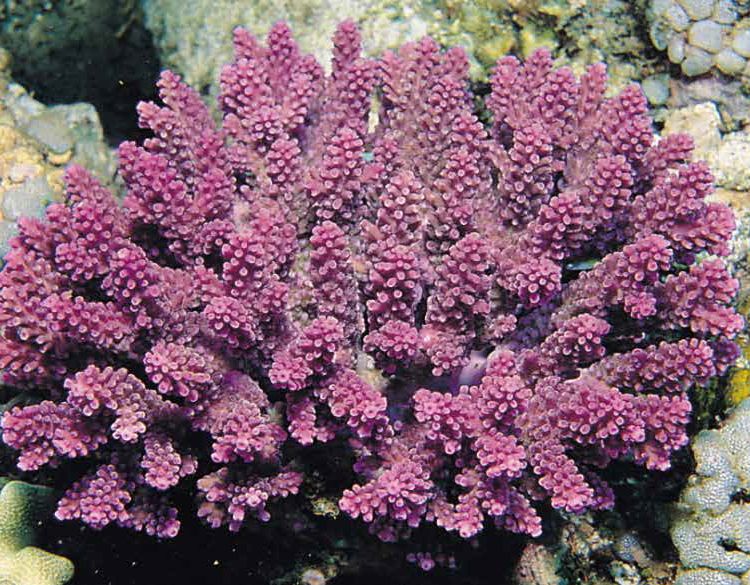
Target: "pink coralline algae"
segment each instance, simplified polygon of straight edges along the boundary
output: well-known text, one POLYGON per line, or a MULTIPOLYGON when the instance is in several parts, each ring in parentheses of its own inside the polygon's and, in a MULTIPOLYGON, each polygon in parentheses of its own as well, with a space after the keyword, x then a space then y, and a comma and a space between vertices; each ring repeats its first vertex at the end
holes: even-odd
POLYGON ((22 219, 0 275, 0 361, 7 383, 38 399, 4 413, 3 438, 25 472, 78 460, 86 475, 66 488, 56 514, 61 519, 79 519, 96 530, 112 523, 168 538, 177 533, 180 523, 172 492, 195 482, 199 516, 212 526, 237 530, 249 520, 267 521, 281 499, 326 483, 315 465, 326 448, 347 449, 354 467, 341 469, 333 484, 348 476, 352 486, 335 495, 343 512, 364 521, 383 540, 395 542, 427 523, 469 539, 490 525, 535 536, 543 530, 539 502, 573 513, 613 506, 613 492, 598 472, 612 460, 625 459, 657 471, 669 468, 671 455, 688 443, 689 389, 726 370, 738 352, 733 340, 744 323, 730 305, 739 287, 722 260, 735 222, 727 206, 707 201, 713 180, 705 163, 690 161, 691 143, 684 135, 655 140, 643 95, 634 85, 607 99, 605 68, 595 64, 578 80, 568 68, 553 69, 550 54, 540 49, 523 62, 508 56, 497 63, 480 120, 468 82, 466 53, 459 48, 443 51, 429 37, 373 60, 362 57, 357 29, 347 21, 337 28, 331 74, 299 50, 285 24, 274 26, 265 47, 243 29, 235 31, 235 59, 221 71, 221 125, 217 126, 198 94, 167 70, 158 83, 162 104, 140 104, 140 125, 153 134, 140 145, 126 141, 119 148, 120 174, 127 190, 122 205, 81 167, 67 170, 67 203, 50 205, 45 220, 22 219))

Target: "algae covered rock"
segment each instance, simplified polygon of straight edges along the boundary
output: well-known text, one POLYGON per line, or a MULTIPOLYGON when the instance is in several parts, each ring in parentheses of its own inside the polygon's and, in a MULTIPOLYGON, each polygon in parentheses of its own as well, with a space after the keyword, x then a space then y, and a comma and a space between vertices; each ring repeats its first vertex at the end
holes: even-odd
POLYGON ((743 130, 732 132, 722 132, 723 121, 715 103, 705 102, 693 106, 677 109, 670 112, 664 122, 664 134, 686 133, 692 136, 696 146, 694 154, 696 158, 706 160, 710 165, 717 187, 737 191, 750 191, 750 133, 743 130))
POLYGON ((83 165, 92 170, 104 183, 111 183, 115 173, 114 159, 106 142, 98 114, 93 105, 82 103, 48 107, 32 97, 28 91, 10 78, 10 56, 0 48, 0 255, 5 253, 8 239, 15 234, 17 219, 23 215, 41 217, 47 204, 62 197, 62 178, 65 166, 71 162, 83 165))
POLYGON ((750 489, 750 400, 744 400, 731 414, 718 430, 705 430, 695 437, 692 448, 696 464, 695 474, 691 477, 679 500, 671 532, 673 541, 679 553, 683 567, 674 585, 739 585, 750 582, 750 503, 746 500, 750 489))
POLYGON ((231 58, 231 30, 241 25, 260 37, 278 20, 286 20, 297 33, 297 39, 304 52, 313 54, 322 63, 327 64, 330 59, 332 33, 337 23, 344 19, 355 20, 362 33, 364 50, 369 55, 376 55, 429 34, 443 46, 460 45, 469 55, 473 80, 486 80, 490 69, 498 58, 510 53, 527 55, 542 46, 552 49, 561 64, 570 64, 579 72, 588 64, 604 60, 608 63, 611 84, 616 88, 657 70, 659 62, 649 56, 649 42, 640 32, 644 0, 356 0, 344 3, 333 0, 196 0, 186 3, 181 0, 141 0, 146 25, 152 34, 163 64, 183 75, 187 83, 215 96, 220 66, 231 58))
POLYGON ((33 546, 38 523, 52 512, 55 502, 54 493, 52 489, 19 481, 2 480, 0 495, 0 583, 10 585, 62 585, 72 578, 74 570, 73 564, 66 558, 53 554, 33 546))
POLYGON ((559 574, 560 564, 560 553, 552 550, 552 548, 532 541, 525 546, 519 559, 513 575, 514 585, 563 585, 565 579, 559 574))
POLYGON ((579 584, 602 585, 664 585, 673 583, 676 568, 671 559, 664 558, 644 537, 626 526, 625 518, 615 510, 601 514, 588 513, 581 515, 563 513, 555 520, 562 522, 554 539, 531 540, 527 542, 515 566, 512 579, 513 585, 564 585, 579 584))
POLYGON ((428 33, 428 21, 430 17, 418 1, 368 0, 354 0, 344 3, 328 0, 198 0, 186 4, 183 0, 142 0, 147 26, 152 33, 163 64, 179 72, 188 84, 214 94, 221 64, 231 61, 232 51, 232 29, 242 26, 261 38, 275 21, 286 20, 296 31, 296 39, 305 53, 311 53, 324 65, 330 60, 332 34, 339 21, 348 17, 361 25, 365 49, 371 54, 376 54, 389 47, 396 47, 406 40, 415 39, 428 33))
POLYGON ((14 57, 13 74, 18 81, 31 88, 44 102, 65 103, 84 101, 93 103, 101 112, 110 134, 125 135, 133 125, 132 108, 137 100, 150 94, 152 80, 159 70, 148 33, 143 29, 138 0, 8 0, 0 3, 0 42, 14 57))
POLYGON ((650 25, 649 33, 652 41, 657 49, 666 51, 670 61, 680 66, 683 74, 693 77, 717 70, 727 75, 747 78, 750 74, 748 62, 750 55, 750 3, 745 0, 650 0, 647 13, 650 25))
MULTIPOLYGON (((468 51, 474 78, 486 78, 487 69, 497 58, 520 46, 520 27, 514 22, 513 17, 526 19, 528 2, 510 2, 491 0, 354 0, 343 3, 335 0, 196 0, 187 4, 179 0, 142 0, 146 24, 152 34, 163 64, 179 72, 189 84, 211 94, 216 93, 219 68, 232 57, 231 32, 236 26, 242 26, 261 38, 274 22, 285 20, 296 32, 296 39, 304 52, 313 54, 325 67, 329 63, 332 49, 331 38, 337 24, 344 19, 352 19, 361 30, 365 53, 371 56, 382 54, 383 50, 396 48, 406 42, 430 35, 445 46, 460 45, 468 51)), ((527 34, 527 45, 554 44, 548 37, 549 32, 537 27, 532 34, 527 34)))

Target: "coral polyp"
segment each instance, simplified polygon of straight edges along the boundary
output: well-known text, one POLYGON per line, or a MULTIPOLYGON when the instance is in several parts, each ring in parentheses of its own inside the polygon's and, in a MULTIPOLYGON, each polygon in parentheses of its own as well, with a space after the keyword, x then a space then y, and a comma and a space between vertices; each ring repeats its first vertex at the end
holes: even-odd
POLYGON ((429 37, 373 60, 361 57, 359 32, 347 21, 337 29, 331 74, 297 48, 286 25, 274 26, 264 46, 244 30, 235 31, 235 59, 221 72, 221 125, 216 124, 198 94, 167 70, 158 82, 162 104, 141 103, 140 123, 153 137, 119 146, 119 168, 127 192, 122 205, 80 166, 67 170, 66 204, 51 204, 44 220, 22 219, 0 276, 0 362, 7 382, 40 398, 36 403, 15 407, 3 416, 3 440, 19 453, 18 466, 27 471, 84 459, 91 468, 64 491, 56 517, 81 520, 96 530, 112 523, 162 537, 175 536, 181 524, 171 493, 194 484, 199 516, 212 526, 237 530, 250 519, 269 520, 274 501, 299 493, 316 464, 311 449, 348 450, 350 487, 338 494, 340 510, 365 522, 383 541, 399 540, 427 522, 469 539, 491 524, 531 536, 543 531, 538 501, 572 513, 611 507, 614 493, 597 472, 614 459, 627 459, 653 470, 667 470, 673 453, 688 443, 689 388, 725 371, 738 352, 733 340, 744 323, 730 305, 739 286, 722 263, 735 222, 727 206, 705 201, 714 187, 706 164, 690 161, 692 143, 682 135, 655 140, 644 97, 634 85, 607 99, 605 66, 595 64, 578 80, 568 68, 554 69, 548 51, 498 61, 484 105, 492 123, 482 123, 469 87, 467 55, 458 47, 444 52, 429 37))

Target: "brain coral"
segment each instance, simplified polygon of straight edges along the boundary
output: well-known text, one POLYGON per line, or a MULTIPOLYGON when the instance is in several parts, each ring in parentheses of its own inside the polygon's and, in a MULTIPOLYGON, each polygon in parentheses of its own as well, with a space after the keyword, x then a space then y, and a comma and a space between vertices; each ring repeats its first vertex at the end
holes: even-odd
POLYGON ((0 493, 0 582, 10 585, 61 585, 68 582, 73 576, 73 564, 67 559, 33 546, 35 533, 41 519, 54 508, 54 491, 49 488, 18 481, 0 480, 3 487, 0 493))
POLYGON ((112 523, 162 537, 175 536, 181 524, 171 496, 176 485, 195 481, 200 515, 208 524, 238 530, 248 519, 268 520, 273 500, 296 494, 316 468, 310 445, 321 443, 351 452, 353 467, 325 477, 336 483, 348 474, 352 485, 338 494, 340 510, 365 522, 384 541, 398 540, 426 522, 468 539, 490 524, 537 536, 543 528, 536 501, 573 512, 612 506, 614 494, 597 472, 612 459, 628 458, 650 469, 666 470, 673 452, 687 444, 688 388, 726 369, 736 356, 735 336, 743 322, 730 306, 738 286, 722 262, 735 221, 727 206, 704 201, 713 189, 707 165, 690 161, 691 141, 681 134, 655 142, 643 95, 634 86, 605 99, 606 69, 596 64, 579 80, 567 68, 553 69, 549 52, 540 49, 524 63, 505 57, 497 63, 486 105, 493 122, 486 127, 475 112, 463 49, 442 50, 429 37, 373 60, 362 58, 358 30, 347 21, 337 29, 331 75, 298 49, 283 23, 272 28, 265 47, 241 28, 235 32, 235 58, 221 73, 222 125, 217 127, 198 95, 167 70, 158 83, 163 105, 141 103, 139 124, 153 134, 140 145, 126 141, 119 148, 120 174, 128 190, 122 206, 81 167, 67 172, 67 204, 50 205, 45 220, 23 219, 0 277, 0 362, 9 384, 34 389, 41 401, 5 413, 2 434, 24 471, 88 460, 89 472, 68 487, 55 512, 59 519, 78 519, 97 529, 112 523))
POLYGON ((750 489, 750 400, 745 400, 732 413, 719 430, 702 431, 694 440, 692 448, 696 462, 696 473, 690 479, 679 501, 679 514, 672 528, 672 536, 684 567, 677 580, 677 585, 700 585, 707 583, 722 585, 739 585, 750 577, 750 537, 747 530, 750 525, 750 508, 745 497, 750 489))

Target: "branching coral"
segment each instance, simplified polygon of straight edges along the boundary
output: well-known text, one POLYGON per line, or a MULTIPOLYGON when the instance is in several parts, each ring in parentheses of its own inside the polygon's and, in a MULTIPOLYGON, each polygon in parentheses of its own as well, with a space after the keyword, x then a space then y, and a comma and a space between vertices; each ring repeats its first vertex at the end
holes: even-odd
POLYGON ((56 514, 98 528, 114 523, 167 538, 180 529, 170 490, 198 474, 199 515, 211 525, 237 529, 249 518, 268 520, 271 501, 296 493, 314 460, 305 458, 312 443, 335 442, 354 454, 354 484, 340 495, 340 509, 365 521, 382 540, 397 540, 427 522, 469 539, 489 524, 537 536, 543 527, 535 502, 548 498, 554 507, 573 512, 612 506, 613 493, 596 471, 613 459, 629 458, 650 469, 666 470, 673 452, 687 444, 688 387, 725 370, 737 352, 732 340, 743 323, 729 305, 738 286, 720 259, 698 260, 706 254, 724 255, 734 224, 729 208, 703 200, 713 185, 705 164, 689 161, 690 145, 682 136, 655 142, 643 95, 633 86, 608 99, 604 66, 594 66, 579 80, 567 69, 553 69, 549 52, 537 51, 524 64, 510 57, 498 61, 486 105, 494 120, 489 128, 480 123, 468 85, 468 60, 461 48, 443 52, 429 37, 373 60, 361 58, 357 29, 346 21, 337 30, 331 75, 298 49, 284 24, 273 27, 265 47, 243 29, 235 32, 235 59, 221 74, 223 125, 217 128, 197 94, 168 71, 158 81, 163 105, 141 104, 140 125, 154 134, 141 145, 127 142, 119 147, 120 173, 128 190, 123 206, 78 166, 67 172, 67 205, 52 205, 45 220, 24 220, 0 277, 0 360, 10 384, 37 389, 43 401, 8 411, 3 420, 3 440, 20 452, 19 466, 27 471, 86 457, 91 471, 67 489, 56 514), (376 91, 380 98, 377 112, 369 111, 376 91))

